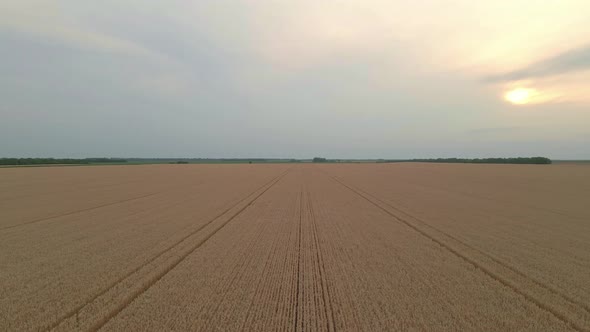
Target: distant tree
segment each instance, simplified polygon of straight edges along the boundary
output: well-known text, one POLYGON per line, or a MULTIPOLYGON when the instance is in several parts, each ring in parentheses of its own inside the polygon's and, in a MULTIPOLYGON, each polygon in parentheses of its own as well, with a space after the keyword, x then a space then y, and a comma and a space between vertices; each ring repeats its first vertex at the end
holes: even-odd
POLYGON ((312 161, 315 163, 323 163, 327 162, 327 159, 326 158, 318 157, 314 157, 312 161))

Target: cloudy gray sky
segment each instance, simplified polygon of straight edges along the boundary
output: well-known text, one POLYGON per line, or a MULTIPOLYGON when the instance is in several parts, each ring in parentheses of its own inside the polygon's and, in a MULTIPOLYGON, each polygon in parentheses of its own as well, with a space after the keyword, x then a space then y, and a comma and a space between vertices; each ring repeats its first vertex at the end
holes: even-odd
POLYGON ((586 0, 404 1, 400 0, 326 1, 309 0, 121 1, 10 1, 0 1, 0 157, 21 156, 85 157, 96 156, 146 157, 271 157, 398 158, 463 156, 467 157, 541 155, 553 158, 590 158, 590 3, 586 0))

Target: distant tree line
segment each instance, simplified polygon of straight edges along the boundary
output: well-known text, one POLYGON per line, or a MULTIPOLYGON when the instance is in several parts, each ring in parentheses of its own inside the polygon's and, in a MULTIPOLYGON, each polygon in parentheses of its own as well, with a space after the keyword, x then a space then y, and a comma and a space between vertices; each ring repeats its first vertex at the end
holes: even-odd
POLYGON ((448 158, 426 159, 416 159, 406 160, 404 161, 417 162, 422 162, 445 163, 466 163, 489 164, 551 164, 552 162, 549 158, 543 157, 517 157, 513 158, 477 158, 473 159, 461 158, 448 158))
POLYGON ((127 158, 128 162, 136 164, 158 164, 162 163, 175 164, 182 164, 186 163, 191 164, 222 164, 226 163, 230 164, 235 163, 235 164, 250 163, 279 163, 300 162, 296 159, 266 158, 127 158))
POLYGON ((57 164, 78 164, 111 163, 124 163, 128 161, 124 159, 110 158, 86 158, 82 159, 66 158, 0 158, 0 165, 34 165, 57 164))
POLYGON ((40 165, 63 164, 95 164, 118 163, 130 163, 134 164, 149 163, 164 163, 177 164, 200 163, 282 163, 289 162, 293 163, 298 162, 329 163, 350 163, 369 162, 383 163, 406 162, 458 163, 499 164, 551 164, 552 162, 549 158, 541 157, 492 158, 471 159, 465 158, 447 158, 425 159, 412 159, 404 160, 382 159, 329 159, 321 157, 315 157, 312 159, 291 159, 243 158, 182 158, 178 159, 164 158, 130 158, 126 159, 114 158, 85 158, 81 159, 69 158, 0 158, 0 165, 40 165))

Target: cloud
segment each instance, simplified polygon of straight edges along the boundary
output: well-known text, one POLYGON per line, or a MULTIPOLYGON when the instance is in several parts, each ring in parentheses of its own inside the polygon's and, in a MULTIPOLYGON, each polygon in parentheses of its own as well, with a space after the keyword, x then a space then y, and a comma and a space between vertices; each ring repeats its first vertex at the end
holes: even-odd
POLYGON ((139 79, 137 83, 137 88, 148 93, 155 93, 165 97, 175 98, 178 97, 183 97, 189 95, 192 91, 191 87, 195 85, 191 80, 178 74, 171 74, 163 74, 157 75, 151 74, 146 77, 139 79))
POLYGON ((502 126, 500 127, 490 127, 478 128, 466 131, 470 134, 492 135, 498 135, 509 134, 523 129, 523 127, 513 126, 502 126))
POLYGON ((488 77, 486 81, 493 82, 501 82, 514 81, 526 79, 539 78, 553 76, 575 72, 590 70, 590 44, 570 50, 520 69, 502 74, 488 77))
POLYGON ((131 40, 103 32, 86 26, 81 22, 73 20, 67 17, 57 4, 44 0, 37 0, 23 5, 19 2, 0 4, 0 29, 28 35, 43 41, 49 41, 73 48, 85 49, 99 52, 147 58, 157 62, 165 63, 172 61, 167 56, 148 48, 141 44, 131 40))

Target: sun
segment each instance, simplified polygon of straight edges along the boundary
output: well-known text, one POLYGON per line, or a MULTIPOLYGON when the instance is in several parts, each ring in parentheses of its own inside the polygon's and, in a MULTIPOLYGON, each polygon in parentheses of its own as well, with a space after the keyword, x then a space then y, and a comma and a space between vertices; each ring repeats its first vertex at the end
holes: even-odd
POLYGON ((504 96, 506 100, 514 104, 521 105, 527 104, 527 103, 531 102, 532 98, 539 93, 534 89, 526 88, 517 88, 507 92, 504 96))

